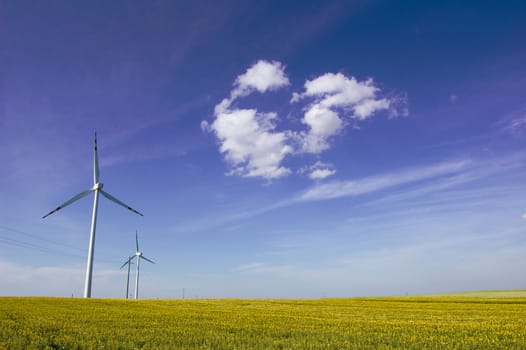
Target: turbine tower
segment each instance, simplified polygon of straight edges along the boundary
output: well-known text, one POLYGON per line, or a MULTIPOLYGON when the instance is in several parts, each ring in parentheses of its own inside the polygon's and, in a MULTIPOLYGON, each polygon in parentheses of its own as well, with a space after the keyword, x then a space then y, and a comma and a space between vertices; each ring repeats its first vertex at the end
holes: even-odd
POLYGON ((124 266, 128 265, 127 277, 126 288, 126 299, 130 298, 129 297, 129 285, 130 269, 132 262, 133 258, 135 258, 135 255, 131 256, 130 256, 126 262, 121 266, 121 270, 124 266))
POLYGON ((91 296, 92 273, 94 250, 97 215, 99 193, 111 201, 143 217, 141 213, 125 204, 108 193, 103 190, 103 183, 99 182, 99 171, 97 149, 97 143, 96 134, 95 132, 94 147, 94 186, 91 188, 78 194, 59 206, 41 218, 45 218, 93 192, 95 193, 94 198, 91 226, 89 246, 84 293, 84 298, 90 298, 91 296))
POLYGON ((138 299, 138 294, 139 278, 140 260, 143 259, 153 264, 155 264, 153 261, 145 257, 141 251, 140 252, 138 241, 138 234, 136 230, 136 251, 135 255, 136 259, 136 272, 135 295, 135 299, 138 299))

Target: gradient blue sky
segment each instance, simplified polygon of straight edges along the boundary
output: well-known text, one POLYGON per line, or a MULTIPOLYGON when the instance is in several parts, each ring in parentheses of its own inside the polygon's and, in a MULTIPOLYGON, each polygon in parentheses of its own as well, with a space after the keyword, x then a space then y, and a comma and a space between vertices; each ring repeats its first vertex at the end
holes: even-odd
POLYGON ((105 190, 146 215, 140 218, 101 197, 96 240, 93 297, 122 297, 127 274, 118 267, 133 253, 136 228, 144 254, 158 263, 141 265, 141 296, 149 298, 180 298, 184 287, 187 297, 277 297, 306 298, 429 293, 462 290, 526 288, 526 45, 526 3, 520 1, 262 1, 74 1, 2 1, 0 11, 0 295, 82 295, 93 197, 87 197, 42 221, 40 217, 70 197, 92 186, 92 134, 98 133, 100 171, 105 190), (340 105, 327 102, 331 98, 343 98, 340 105))

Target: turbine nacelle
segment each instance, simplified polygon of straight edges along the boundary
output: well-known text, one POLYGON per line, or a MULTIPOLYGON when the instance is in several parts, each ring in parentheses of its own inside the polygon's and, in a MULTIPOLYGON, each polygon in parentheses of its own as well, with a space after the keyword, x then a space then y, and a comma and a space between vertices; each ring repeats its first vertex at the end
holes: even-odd
POLYGON ((99 182, 95 184, 92 188, 92 190, 96 191, 98 190, 102 190, 102 189, 104 185, 103 183, 99 182))

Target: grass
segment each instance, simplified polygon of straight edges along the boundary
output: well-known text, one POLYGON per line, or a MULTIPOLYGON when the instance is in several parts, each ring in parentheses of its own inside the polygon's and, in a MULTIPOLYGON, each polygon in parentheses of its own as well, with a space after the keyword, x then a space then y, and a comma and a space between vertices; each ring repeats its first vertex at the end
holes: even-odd
POLYGON ((468 297, 452 296, 302 300, 127 300, 55 298, 0 298, 0 349, 522 349, 526 348, 526 298, 502 298, 468 297))

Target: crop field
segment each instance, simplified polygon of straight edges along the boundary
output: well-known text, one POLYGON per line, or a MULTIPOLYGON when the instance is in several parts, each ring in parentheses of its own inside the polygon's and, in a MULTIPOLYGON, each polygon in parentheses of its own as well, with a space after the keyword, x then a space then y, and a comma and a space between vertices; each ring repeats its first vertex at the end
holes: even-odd
POLYGON ((0 349, 526 349, 526 297, 500 298, 445 296, 441 297, 362 298, 306 300, 237 300, 223 299, 201 300, 135 300, 5 297, 0 298, 0 349))
POLYGON ((431 297, 435 296, 436 297, 466 297, 473 298, 477 297, 486 298, 526 298, 526 290, 500 290, 496 291, 485 291, 465 292, 449 293, 445 294, 431 295, 424 295, 431 297))

